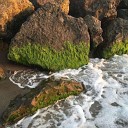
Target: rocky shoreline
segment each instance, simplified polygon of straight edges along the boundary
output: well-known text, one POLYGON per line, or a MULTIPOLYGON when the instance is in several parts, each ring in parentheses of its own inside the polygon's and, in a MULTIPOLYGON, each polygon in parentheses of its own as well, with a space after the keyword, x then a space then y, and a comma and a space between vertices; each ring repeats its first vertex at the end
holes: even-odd
MULTIPOLYGON (((88 64, 90 55, 93 57, 106 58, 110 58, 116 54, 120 55, 128 53, 128 8, 128 4, 127 0, 87 0, 23 0, 19 1, 11 0, 7 0, 4 4, 2 0, 0 3, 0 43, 0 80, 6 77, 8 78, 10 74, 16 70, 22 69, 26 69, 29 67, 41 67, 41 69, 49 71, 56 71, 64 69, 73 68, 77 68, 86 64, 88 64), (25 65, 27 66, 22 66, 22 64, 25 65)), ((19 95, 18 89, 13 89, 17 91, 19 95)), ((13 98, 17 95, 14 95, 13 98)))
POLYGON ((47 70, 59 70, 67 68, 77 68, 83 65, 88 63, 88 58, 90 54, 94 57, 110 58, 115 54, 119 54, 119 55, 128 53, 127 43, 128 33, 127 29, 128 25, 127 10, 128 4, 126 0, 104 0, 92 1, 84 0, 80 1, 68 0, 50 0, 46 1, 42 0, 23 0, 22 4, 17 2, 8 0, 6 5, 4 7, 4 14, 1 9, 1 14, 2 13, 0 21, 1 27, 0 34, 1 39, 10 40, 8 59, 22 64, 29 65, 36 65, 41 67, 47 70), (68 59, 67 63, 64 62, 68 59), (14 10, 15 7, 18 10, 14 10), (73 62, 69 61, 72 59, 73 62), (80 50, 78 49, 80 46, 80 50), (75 63, 75 65, 72 64, 75 63))

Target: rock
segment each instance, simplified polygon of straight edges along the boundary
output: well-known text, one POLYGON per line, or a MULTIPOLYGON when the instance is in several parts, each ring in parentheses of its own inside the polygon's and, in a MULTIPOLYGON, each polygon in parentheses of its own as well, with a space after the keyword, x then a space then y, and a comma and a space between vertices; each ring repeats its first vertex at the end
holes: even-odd
POLYGON ((116 54, 120 55, 125 54, 127 54, 128 52, 128 40, 127 42, 128 38, 128 20, 126 20, 119 18, 117 18, 115 19, 111 21, 110 20, 108 24, 107 22, 107 26, 104 30, 104 43, 103 43, 97 48, 96 53, 97 53, 99 57, 108 58, 109 58, 115 55, 116 54))
POLYGON ((70 0, 70 9, 69 14, 76 17, 85 17, 87 15, 91 15, 101 20, 104 18, 112 18, 116 17, 117 13, 116 10, 121 0, 70 0))
POLYGON ((128 9, 119 9, 117 12, 117 17, 120 18, 128 20, 128 9))
POLYGON ((64 12, 66 14, 70 13, 69 12, 69 0, 30 0, 33 4, 35 7, 36 8, 38 8, 45 4, 49 2, 56 5, 61 8, 62 12, 64 12))
POLYGON ((7 1, 1 0, 0 3, 0 38, 11 38, 19 29, 19 28, 21 25, 32 12, 33 12, 34 8, 30 1, 28 0, 5 0, 7 1))
POLYGON ((22 26, 20 30, 12 40, 10 47, 9 54, 8 56, 10 60, 27 65, 38 65, 45 69, 52 70, 59 70, 67 68, 77 68, 88 63, 89 45, 90 39, 88 31, 88 28, 85 22, 82 18, 75 18, 67 15, 62 12, 60 8, 57 7, 57 6, 50 3, 47 3, 35 12, 22 26))
POLYGON ((96 18, 92 16, 88 15, 84 17, 84 19, 88 27, 90 34, 91 45, 91 49, 92 49, 96 48, 99 44, 103 42, 102 33, 103 31, 101 27, 101 21, 100 21, 96 18))
POLYGON ((5 78, 6 76, 4 71, 3 68, 0 67, 0 80, 5 78))
POLYGON ((4 52, 8 49, 8 43, 6 43, 2 40, 0 38, 0 59, 1 57, 1 52, 5 51, 4 52))
POLYGON ((128 9, 128 0, 121 0, 120 5, 119 3, 118 9, 128 9))
POLYGON ((2 116, 4 120, 4 122, 7 126, 7 124, 11 124, 19 120, 25 116, 27 116, 31 114, 34 114, 37 110, 41 108, 46 107, 53 104, 58 100, 64 99, 69 96, 72 95, 77 95, 84 90, 82 84, 72 80, 54 80, 53 77, 42 82, 37 88, 33 89, 27 94, 23 96, 20 96, 15 99, 12 101, 11 102, 9 106, 2 116))

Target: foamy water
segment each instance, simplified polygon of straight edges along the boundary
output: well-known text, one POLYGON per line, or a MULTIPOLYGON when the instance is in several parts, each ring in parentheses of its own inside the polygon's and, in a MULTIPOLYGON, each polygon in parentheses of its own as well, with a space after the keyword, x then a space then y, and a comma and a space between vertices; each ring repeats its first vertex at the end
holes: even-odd
MULTIPOLYGON (((73 69, 64 70, 59 72, 54 73, 55 78, 58 79, 61 77, 65 77, 70 79, 74 79, 78 81, 83 83, 86 89, 86 93, 84 92, 77 96, 70 96, 65 100, 59 101, 55 104, 46 108, 41 109, 37 111, 34 115, 26 117, 21 120, 14 125, 9 128, 128 128, 128 55, 124 55, 120 56, 115 55, 112 59, 108 60, 100 59, 90 59, 90 63, 87 65, 82 67, 77 70, 73 69)), ((45 79, 50 76, 40 73, 34 73, 30 78, 26 80, 25 84, 20 84, 15 78, 18 72, 14 72, 16 73, 10 77, 10 80, 16 84, 20 87, 28 86, 26 83, 31 83, 29 86, 32 88, 36 86, 41 79, 45 79), (32 84, 35 78, 39 78, 39 80, 36 84, 32 84)), ((24 82, 27 77, 22 77, 24 82)), ((25 74, 27 75, 27 71, 25 74)), ((20 79, 21 75, 19 78, 20 79)))

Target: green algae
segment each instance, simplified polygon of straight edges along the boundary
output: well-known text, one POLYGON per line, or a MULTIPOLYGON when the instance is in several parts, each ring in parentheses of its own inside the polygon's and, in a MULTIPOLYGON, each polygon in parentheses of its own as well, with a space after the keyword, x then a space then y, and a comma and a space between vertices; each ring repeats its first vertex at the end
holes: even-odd
POLYGON ((13 108, 13 111, 7 116, 6 117, 5 124, 11 124, 16 122, 26 116, 34 114, 37 110, 54 104, 55 102, 59 100, 64 99, 71 95, 76 95, 80 94, 83 90, 83 88, 81 84, 77 82, 68 80, 65 81, 61 80, 57 81, 53 81, 51 78, 50 80, 42 82, 40 86, 44 86, 45 84, 45 88, 40 91, 40 93, 38 93, 34 98, 30 93, 33 93, 31 92, 27 94, 26 97, 28 97, 28 99, 32 99, 31 100, 30 104, 29 102, 25 104, 21 105, 15 110, 13 108), (30 98, 33 97, 33 99, 30 98))
POLYGON ((106 48, 102 51, 100 52, 100 56, 103 58, 108 59, 115 55, 115 54, 120 55, 124 54, 128 54, 128 41, 123 41, 125 42, 113 42, 115 43, 110 46, 106 48))
POLYGON ((21 47, 16 46, 12 47, 11 46, 9 51, 8 58, 8 59, 13 61, 27 65, 36 65, 40 66, 44 69, 55 71, 57 70, 61 70, 67 68, 77 68, 84 65, 88 63, 89 59, 88 57, 89 53, 89 49, 90 49, 89 43, 82 42, 78 44, 74 44, 69 42, 65 42, 63 47, 62 50, 56 50, 52 48, 49 46, 42 46, 39 44, 33 44, 29 43, 21 47))

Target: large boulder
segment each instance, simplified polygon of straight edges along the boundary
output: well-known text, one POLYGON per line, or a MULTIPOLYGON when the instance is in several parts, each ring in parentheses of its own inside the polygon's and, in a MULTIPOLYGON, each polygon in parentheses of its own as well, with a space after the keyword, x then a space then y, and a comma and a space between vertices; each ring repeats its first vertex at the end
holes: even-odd
POLYGON ((101 20, 104 18, 112 18, 116 17, 117 13, 117 11, 116 10, 121 0, 70 0, 70 10, 69 14, 76 17, 83 17, 87 15, 91 15, 101 20))
POLYGON ((31 90, 30 92, 23 96, 19 96, 14 99, 10 104, 6 110, 3 114, 3 120, 4 124, 11 124, 19 120, 24 117, 34 113, 39 109, 46 107, 53 104, 58 100, 64 99, 69 96, 72 95, 77 95, 84 90, 83 86, 82 84, 72 80, 62 80, 64 79, 59 80, 55 80, 52 78, 49 79, 44 81, 36 88, 31 90))
POLYGON ((33 4, 35 7, 36 8, 38 8, 43 5, 49 2, 56 5, 56 6, 60 7, 62 11, 66 14, 70 13, 69 12, 69 0, 30 0, 33 4))
POLYGON ((34 7, 31 2, 28 1, 30 0, 9 0, 3 1, 5 0, 0 0, 0 38, 11 38, 18 30, 21 25, 29 15, 33 12, 34 8, 34 7))
POLYGON ((101 44, 97 49, 96 53, 97 53, 99 57, 108 58, 109 58, 116 54, 120 55, 123 54, 127 54, 128 52, 128 40, 127 42, 128 38, 128 20, 126 20, 119 18, 117 18, 113 20, 108 22, 107 25, 107 26, 104 30, 104 34, 103 32, 104 38, 104 43, 101 44))
POLYGON ((10 47, 9 54, 8 56, 10 60, 18 62, 24 64, 38 65, 45 69, 54 70, 58 70, 68 68, 78 68, 78 67, 88 63, 89 45, 90 39, 88 31, 88 28, 85 22, 82 18, 75 18, 67 15, 62 12, 60 8, 57 7, 57 6, 50 3, 47 3, 35 12, 22 26, 20 30, 16 35, 12 41, 10 47))
POLYGON ((102 33, 103 31, 101 27, 101 21, 100 21, 96 18, 92 16, 88 15, 84 17, 84 19, 88 27, 90 34, 90 39, 91 45, 90 46, 92 50, 96 48, 99 44, 103 42, 102 33))

